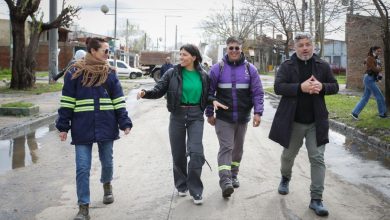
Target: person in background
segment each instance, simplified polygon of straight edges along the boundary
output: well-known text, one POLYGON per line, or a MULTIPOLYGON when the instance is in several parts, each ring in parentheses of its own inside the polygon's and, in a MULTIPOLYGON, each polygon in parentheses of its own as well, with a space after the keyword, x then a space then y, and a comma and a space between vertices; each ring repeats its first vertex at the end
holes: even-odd
POLYGON ((366 71, 363 78, 364 88, 364 92, 362 97, 360 101, 356 105, 354 109, 352 110, 351 114, 352 118, 358 120, 360 112, 361 112, 368 102, 372 93, 376 99, 379 116, 381 118, 387 118, 387 109, 384 97, 376 82, 381 81, 382 77, 381 73, 382 69, 381 63, 379 57, 382 53, 382 49, 378 46, 374 46, 370 48, 364 63, 366 67, 366 71))
POLYGON ((281 180, 278 190, 279 194, 284 195, 289 194, 289 183, 292 177, 292 168, 296 157, 305 139, 305 143, 310 163, 311 170, 310 201, 309 208, 314 210, 317 215, 322 216, 328 216, 328 211, 322 202, 324 188, 325 172, 324 154, 325 148, 325 144, 329 143, 329 127, 328 114, 324 96, 338 93, 339 87, 337 81, 333 75, 328 63, 321 59, 314 53, 314 49, 312 36, 308 33, 297 33, 294 39, 294 44, 295 52, 290 59, 282 63, 279 68, 275 78, 274 89, 275 93, 282 96, 274 117, 269 135, 270 139, 278 143, 284 147, 281 157, 281 180))
POLYGON ((213 103, 213 106, 208 106, 206 113, 208 123, 215 127, 220 146, 218 156, 219 183, 222 190, 222 196, 226 198, 230 197, 234 190, 240 186, 238 175, 240 164, 242 159, 244 140, 247 129, 247 125, 251 118, 251 111, 253 107, 253 127, 259 127, 264 106, 264 93, 261 81, 256 68, 245 59, 241 46, 241 41, 235 37, 229 37, 226 42, 227 48, 227 54, 223 59, 223 61, 212 66, 210 70, 210 78, 209 101, 213 103), (216 118, 214 115, 214 109, 216 109, 216 118))
POLYGON ((84 58, 86 54, 86 52, 85 51, 80 49, 81 50, 77 50, 72 59, 67 65, 65 68, 60 71, 57 75, 53 77, 53 80, 56 81, 63 76, 70 66, 76 62, 76 61, 84 58))
POLYGON ((167 108, 170 113, 169 128, 169 136, 173 161, 173 167, 174 183, 179 196, 186 196, 188 189, 190 194, 193 198, 193 202, 198 205, 203 203, 203 184, 201 180, 202 167, 205 162, 203 146, 202 140, 203 136, 204 121, 203 112, 206 107, 209 83, 209 79, 207 74, 201 67, 202 58, 198 49, 195 45, 189 44, 185 44, 180 49, 180 64, 168 70, 151 90, 142 90, 137 94, 137 98, 154 99, 160 98, 167 93, 167 108), (187 155, 190 159, 187 165, 187 155))
POLYGON ((173 63, 172 65, 170 57, 166 57, 165 62, 162 66, 160 70, 160 78, 162 78, 162 77, 165 73, 168 70, 173 67, 173 63))
POLYGON ((89 183, 92 155, 92 149, 93 143, 97 143, 99 151, 99 156, 102 168, 100 181, 103 185, 104 194, 103 199, 103 204, 109 204, 114 202, 111 182, 113 178, 113 141, 119 138, 119 127, 127 135, 133 126, 125 106, 125 98, 119 81, 115 72, 109 65, 107 61, 109 49, 109 45, 104 39, 95 37, 96 38, 87 38, 86 44, 88 52, 84 59, 77 60, 69 69, 65 74, 60 107, 58 111, 59 116, 56 122, 56 127, 60 132, 59 136, 61 141, 65 141, 69 130, 71 130, 72 139, 71 144, 75 146, 76 175, 77 193, 79 208, 77 216, 73 219, 78 220, 90 219, 89 212, 90 196, 89 183))

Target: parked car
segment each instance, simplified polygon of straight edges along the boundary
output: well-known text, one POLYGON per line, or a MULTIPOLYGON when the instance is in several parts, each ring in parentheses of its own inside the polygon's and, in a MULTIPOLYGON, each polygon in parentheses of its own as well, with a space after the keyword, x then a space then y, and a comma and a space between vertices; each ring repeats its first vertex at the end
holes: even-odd
MULTIPOLYGON (((118 76, 127 76, 131 79, 134 79, 143 75, 142 71, 139 69, 131 67, 126 63, 120 60, 116 60, 116 68, 118 76)), ((114 60, 110 59, 108 59, 110 65, 113 66, 114 66, 114 60)))

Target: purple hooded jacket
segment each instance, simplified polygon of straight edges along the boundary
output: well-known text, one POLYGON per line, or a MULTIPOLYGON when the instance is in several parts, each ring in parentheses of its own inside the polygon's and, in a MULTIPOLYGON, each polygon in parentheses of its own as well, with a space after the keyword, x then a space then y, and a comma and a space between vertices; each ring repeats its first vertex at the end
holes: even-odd
MULTIPOLYGON (((242 54, 239 61, 233 63, 228 61, 227 55, 226 54, 223 60, 224 64, 222 70, 219 63, 212 66, 210 70, 210 77, 209 100, 211 102, 215 100, 229 107, 227 110, 221 109, 216 110, 216 118, 231 123, 247 123, 251 118, 250 113, 253 107, 255 115, 256 114, 262 115, 264 107, 264 93, 258 72, 255 66, 247 62, 242 54)), ((208 106, 206 110, 206 116, 209 117, 214 115, 214 111, 213 106, 208 106)))

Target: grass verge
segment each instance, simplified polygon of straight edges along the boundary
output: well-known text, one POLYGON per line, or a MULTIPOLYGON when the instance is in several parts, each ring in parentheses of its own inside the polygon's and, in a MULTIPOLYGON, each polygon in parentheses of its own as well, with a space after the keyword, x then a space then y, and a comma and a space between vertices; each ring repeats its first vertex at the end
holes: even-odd
MULTIPOLYGON (((389 143, 390 141, 390 119, 383 119, 378 117, 378 114, 376 102, 374 99, 370 99, 368 103, 363 110, 359 115, 359 120, 354 120, 350 115, 351 112, 360 99, 362 97, 343 95, 338 94, 334 95, 325 96, 326 105, 329 112, 329 118, 343 123, 349 126, 354 127, 359 129, 365 133, 370 136, 374 136, 379 138, 383 141, 389 143)), ((273 87, 265 88, 266 92, 274 93, 273 87)))
POLYGON ((0 87, 0 93, 8 94, 12 93, 17 94, 40 94, 50 92, 62 91, 63 84, 61 83, 50 84, 46 83, 36 83, 34 87, 30 89, 24 90, 16 90, 4 87, 0 87))
POLYGON ((10 103, 2 104, 1 107, 7 107, 22 108, 28 108, 33 106, 34 104, 27 102, 14 102, 10 103))

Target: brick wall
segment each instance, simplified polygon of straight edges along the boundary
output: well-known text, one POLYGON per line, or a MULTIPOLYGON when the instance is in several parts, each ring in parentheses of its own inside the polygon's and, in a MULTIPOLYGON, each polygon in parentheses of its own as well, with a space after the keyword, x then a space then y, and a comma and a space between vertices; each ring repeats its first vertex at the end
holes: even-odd
MULTIPOLYGON (((379 46, 383 48, 383 42, 381 37, 381 33, 380 22, 379 18, 362 16, 358 15, 347 15, 346 30, 347 56, 348 56, 347 63, 347 83, 346 87, 350 89, 363 89, 364 87, 362 80, 365 70, 363 63, 366 57, 370 47, 375 46, 379 46)), ((381 81, 383 82, 379 84, 382 90, 384 91, 384 80, 381 81)), ((381 58, 383 60, 383 54, 381 58)))
MULTIPOLYGON (((74 48, 78 46, 73 44, 68 43, 60 42, 58 44, 60 51, 58 61, 59 71, 63 69, 73 57, 74 49, 74 48)), ((36 70, 37 71, 48 71, 49 67, 48 66, 48 57, 49 53, 48 44, 47 42, 41 42, 38 49, 36 56, 37 65, 36 70)), ((9 68, 9 46, 0 46, 0 68, 9 68)))

